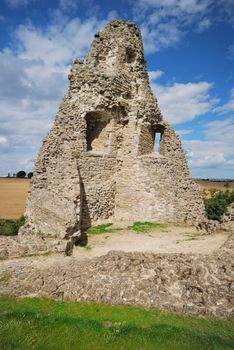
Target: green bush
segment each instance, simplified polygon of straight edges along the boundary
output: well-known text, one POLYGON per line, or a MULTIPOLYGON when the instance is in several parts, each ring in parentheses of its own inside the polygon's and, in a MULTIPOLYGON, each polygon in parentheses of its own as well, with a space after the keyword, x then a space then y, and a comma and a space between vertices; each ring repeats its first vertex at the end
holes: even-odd
POLYGON ((24 216, 21 216, 19 219, 15 220, 0 220, 0 235, 9 236, 13 236, 18 234, 18 231, 21 226, 25 223, 25 219, 24 216))
POLYGON ((234 191, 232 191, 226 190, 225 192, 221 191, 217 191, 211 190, 210 193, 211 197, 209 198, 205 198, 204 200, 206 212, 209 219, 217 220, 219 221, 222 215, 225 214, 230 203, 234 202, 234 191))

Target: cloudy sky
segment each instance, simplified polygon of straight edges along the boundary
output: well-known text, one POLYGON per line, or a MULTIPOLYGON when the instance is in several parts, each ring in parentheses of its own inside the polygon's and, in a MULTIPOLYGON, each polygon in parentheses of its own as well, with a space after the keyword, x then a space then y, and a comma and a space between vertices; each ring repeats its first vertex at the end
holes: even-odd
POLYGON ((31 171, 43 138, 51 127, 61 99, 68 86, 67 76, 72 60, 76 57, 85 57, 95 32, 99 31, 110 19, 117 18, 133 20, 142 30, 145 51, 152 87, 164 116, 174 127, 181 138, 185 149, 193 177, 218 178, 234 178, 234 29, 234 0, 104 0, 100 1, 88 0, 0 0, 0 176, 20 170, 31 171))

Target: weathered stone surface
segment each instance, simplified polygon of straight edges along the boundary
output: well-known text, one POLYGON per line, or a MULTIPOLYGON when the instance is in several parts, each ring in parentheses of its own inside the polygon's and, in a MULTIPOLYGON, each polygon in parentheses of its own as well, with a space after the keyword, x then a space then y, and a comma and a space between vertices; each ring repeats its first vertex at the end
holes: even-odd
POLYGON ((234 203, 231 203, 228 208, 227 212, 222 216, 220 221, 221 223, 221 229, 229 231, 232 230, 234 230, 234 203))
POLYGON ((24 235, 20 236, 10 237, 0 236, 0 258, 17 257, 28 256, 28 255, 48 253, 55 253, 62 252, 64 253, 66 245, 65 241, 56 239, 45 238, 37 236, 31 236, 24 235))
POLYGON ((135 306, 156 307, 166 310, 198 315, 215 316, 221 318, 234 318, 234 301, 233 297, 234 285, 233 265, 234 251, 234 237, 230 235, 229 239, 219 251, 212 255, 187 254, 165 254, 110 252, 106 255, 88 260, 79 261, 73 257, 36 257, 4 261, 0 262, 0 292, 17 296, 30 296, 34 295, 45 296, 56 299, 76 301, 81 300, 115 304, 127 304, 135 306))
POLYGON ((214 233, 221 230, 222 229, 221 226, 220 222, 216 220, 208 219, 206 217, 206 219, 199 223, 198 225, 198 229, 204 230, 206 232, 210 234, 214 233))
POLYGON ((68 237, 80 230, 96 224, 110 222, 122 225, 138 220, 169 222, 189 221, 194 222, 204 219, 204 208, 202 199, 197 185, 192 181, 180 141, 171 127, 164 121, 155 98, 150 87, 142 46, 141 33, 133 23, 113 20, 101 32, 96 35, 85 61, 75 60, 69 76, 70 86, 62 102, 53 127, 43 142, 35 167, 27 205, 26 216, 27 223, 21 233, 34 233, 41 232, 46 236, 68 237), (161 138, 158 154, 153 151, 155 136, 161 138))

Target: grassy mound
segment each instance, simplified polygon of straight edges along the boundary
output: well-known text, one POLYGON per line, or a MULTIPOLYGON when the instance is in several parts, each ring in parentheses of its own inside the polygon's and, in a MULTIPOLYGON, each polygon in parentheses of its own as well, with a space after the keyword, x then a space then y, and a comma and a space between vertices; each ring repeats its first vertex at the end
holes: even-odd
POLYGON ((3 296, 0 300, 1 309, 0 320, 0 349, 10 349, 25 350, 29 349, 42 350, 69 350, 73 349, 88 350, 146 349, 175 350, 196 350, 213 349, 222 350, 234 348, 234 339, 233 322, 221 320, 212 320, 160 312, 154 309, 150 310, 125 306, 116 306, 80 303, 74 302, 57 302, 42 298, 29 298, 21 299, 3 296))

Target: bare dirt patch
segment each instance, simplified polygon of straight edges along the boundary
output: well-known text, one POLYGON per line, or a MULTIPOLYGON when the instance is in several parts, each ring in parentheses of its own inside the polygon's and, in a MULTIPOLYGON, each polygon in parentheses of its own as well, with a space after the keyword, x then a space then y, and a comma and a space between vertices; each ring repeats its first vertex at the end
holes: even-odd
POLYGON ((30 180, 28 179, 4 178, 0 178, 0 219, 17 219, 24 214, 25 209, 25 205, 27 197, 28 187, 29 189, 30 180))
POLYGON ((88 243, 88 247, 75 247, 73 254, 76 259, 91 258, 107 254, 109 251, 138 252, 165 253, 172 254, 172 253, 199 254, 210 255, 220 248, 226 241, 229 235, 226 232, 209 235, 202 234, 202 232, 197 231, 195 227, 186 227, 170 226, 166 229, 160 230, 154 230, 150 232, 137 234, 138 233, 127 231, 123 231, 94 236, 89 237, 88 243))

